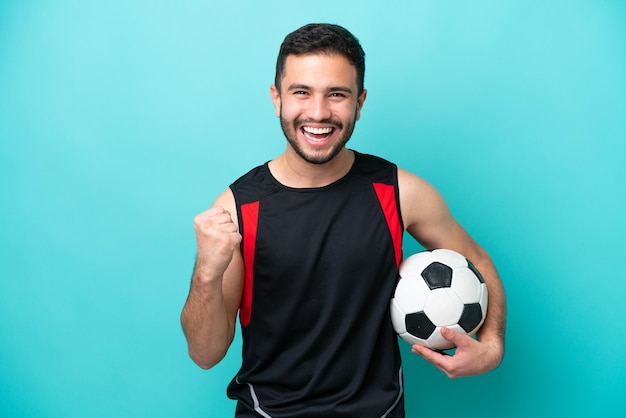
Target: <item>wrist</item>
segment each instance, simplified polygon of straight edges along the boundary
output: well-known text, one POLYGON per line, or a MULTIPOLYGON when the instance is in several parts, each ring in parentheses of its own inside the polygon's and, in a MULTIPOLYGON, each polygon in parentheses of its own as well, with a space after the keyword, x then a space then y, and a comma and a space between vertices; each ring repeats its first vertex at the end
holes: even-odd
POLYGON ((192 281, 199 284, 220 283, 223 276, 223 272, 220 272, 208 263, 201 259, 197 258, 195 263, 192 281))
POLYGON ((494 368, 498 366, 501 362, 503 358, 504 354, 504 338, 501 334, 484 332, 477 335, 477 340, 488 348, 490 355, 493 359, 494 364, 494 368))

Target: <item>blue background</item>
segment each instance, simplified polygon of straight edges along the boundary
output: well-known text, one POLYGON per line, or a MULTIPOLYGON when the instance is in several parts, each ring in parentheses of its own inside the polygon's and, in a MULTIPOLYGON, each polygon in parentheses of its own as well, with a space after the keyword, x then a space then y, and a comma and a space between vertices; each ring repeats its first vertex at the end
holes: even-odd
MULTIPOLYGON (((483 417, 626 416, 626 364, 622 352, 626 339, 624 213, 626 205, 626 2, 620 0, 339 2, 165 1, 0 1, 0 415, 4 417, 232 417, 234 403, 225 397, 225 386, 237 369, 240 357, 239 336, 225 360, 207 373, 196 367, 187 356, 178 316, 186 297, 195 251, 192 219, 239 175, 283 151, 285 143, 268 94, 279 45, 287 33, 308 22, 342 23, 359 37, 367 54, 366 87, 370 92, 350 146, 360 151, 381 155, 426 178, 443 193, 456 217, 493 256, 510 298, 507 349, 503 366, 489 375, 452 381, 403 346, 408 417, 462 416, 483 417)), ((407 242, 406 254, 419 248, 407 242)))

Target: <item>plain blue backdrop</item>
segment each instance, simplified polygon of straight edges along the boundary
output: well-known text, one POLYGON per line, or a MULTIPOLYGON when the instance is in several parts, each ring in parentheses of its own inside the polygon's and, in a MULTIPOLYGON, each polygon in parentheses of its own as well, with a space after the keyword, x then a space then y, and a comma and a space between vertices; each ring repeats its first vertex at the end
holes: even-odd
MULTIPOLYGON (((195 252, 192 219, 238 176, 282 152, 286 144, 269 97, 278 47, 287 33, 308 22, 342 23, 359 37, 367 54, 366 88, 370 91, 350 146, 360 151, 380 155, 427 179, 444 194, 455 216, 493 256, 508 292, 509 312, 506 359, 500 368, 489 375, 450 381, 403 344, 408 417, 464 416, 481 417, 626 416, 625 303, 626 111, 626 3, 620 0, 490 1, 399 1, 393 2, 165 1, 3 0, 0 4, 0 411, 2 417, 229 417, 235 405, 225 397, 225 388, 241 361, 239 335, 225 360, 209 372, 198 369, 188 357, 178 317, 186 296, 195 252)), ((420 248, 407 241, 406 254, 420 248)))

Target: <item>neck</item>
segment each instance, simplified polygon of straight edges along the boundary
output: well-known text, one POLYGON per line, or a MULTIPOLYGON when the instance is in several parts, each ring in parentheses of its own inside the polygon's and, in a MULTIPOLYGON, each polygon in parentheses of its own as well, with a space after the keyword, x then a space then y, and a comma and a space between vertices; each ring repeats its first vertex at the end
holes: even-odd
POLYGON ((337 156, 327 163, 321 164, 313 164, 306 161, 288 150, 269 163, 270 172, 280 183, 286 186, 296 188, 314 188, 326 186, 338 180, 346 175, 350 170, 353 164, 355 157, 353 151, 344 148, 337 156))

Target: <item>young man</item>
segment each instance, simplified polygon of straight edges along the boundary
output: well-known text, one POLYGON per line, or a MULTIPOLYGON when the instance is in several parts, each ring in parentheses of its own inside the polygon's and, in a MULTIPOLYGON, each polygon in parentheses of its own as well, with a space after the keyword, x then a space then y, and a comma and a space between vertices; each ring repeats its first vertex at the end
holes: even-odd
POLYGON ((424 180, 377 157, 361 154, 346 147, 367 95, 364 85, 364 53, 357 39, 341 26, 321 24, 304 26, 287 36, 278 55, 275 84, 269 90, 288 144, 284 153, 240 178, 218 197, 212 208, 194 218, 198 252, 189 295, 181 316, 191 358, 205 370, 222 360, 233 339, 238 311, 243 337, 243 366, 228 387, 228 396, 238 401, 236 417, 404 417, 403 380, 397 337, 390 322, 389 305, 402 258, 401 241, 404 229, 426 248, 445 248, 457 251, 471 260, 483 274, 489 290, 488 315, 476 339, 446 330, 443 335, 458 347, 453 357, 416 345, 412 349, 452 378, 489 372, 500 364, 504 349, 505 301, 503 288, 489 256, 453 218, 440 194, 424 180))

